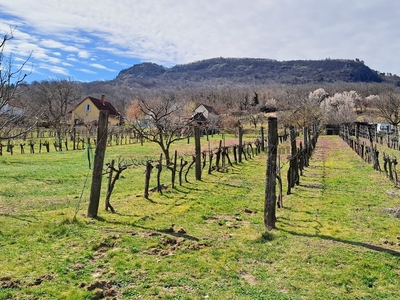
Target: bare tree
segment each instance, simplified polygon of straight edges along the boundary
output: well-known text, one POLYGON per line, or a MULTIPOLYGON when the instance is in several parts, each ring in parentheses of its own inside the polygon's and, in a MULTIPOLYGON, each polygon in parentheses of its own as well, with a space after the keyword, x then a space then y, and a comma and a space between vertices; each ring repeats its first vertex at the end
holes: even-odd
MULTIPOLYGON (((137 105, 141 112, 133 114, 139 117, 130 121, 130 124, 135 132, 141 137, 151 142, 153 142, 159 145, 165 157, 166 164, 170 165, 171 161, 169 149, 171 145, 177 141, 186 138, 188 134, 192 134, 190 123, 192 121, 182 121, 179 115, 180 107, 174 103, 170 98, 166 99, 151 101, 153 102, 141 100, 137 102, 132 102, 133 106, 137 105)), ((135 111, 135 106, 131 109, 135 111)), ((128 112, 130 109, 128 106, 128 112)))
POLYGON ((311 128, 312 125, 318 123, 321 117, 320 108, 320 104, 323 98, 324 93, 321 91, 316 91, 312 92, 307 95, 304 90, 299 89, 297 90, 287 90, 287 98, 285 104, 281 106, 279 116, 282 121, 286 126, 291 125, 302 127, 306 127, 311 128))
POLYGON ((379 95, 379 98, 375 98, 375 105, 379 112, 380 117, 385 120, 396 128, 400 122, 400 88, 392 87, 388 87, 386 91, 383 94, 379 95))
POLYGON ((67 79, 60 79, 37 82, 33 83, 31 87, 30 86, 32 96, 35 104, 44 108, 43 117, 43 121, 48 122, 50 126, 56 130, 58 140, 62 138, 62 130, 67 127, 68 120, 67 119, 69 110, 82 98, 80 85, 69 78, 67 79))
POLYGON ((17 98, 21 85, 29 74, 24 72, 24 68, 28 62, 29 57, 16 67, 11 54, 7 57, 5 52, 6 44, 13 39, 13 29, 11 29, 9 33, 6 33, 0 41, 0 140, 14 138, 19 136, 29 131, 35 124, 35 119, 29 118, 27 110, 20 104, 17 98))

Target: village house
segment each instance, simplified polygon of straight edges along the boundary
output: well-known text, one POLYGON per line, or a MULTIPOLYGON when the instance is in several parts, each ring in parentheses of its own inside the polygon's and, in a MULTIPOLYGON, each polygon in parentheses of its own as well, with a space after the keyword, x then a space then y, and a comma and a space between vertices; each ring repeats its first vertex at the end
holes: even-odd
POLYGON ((122 121, 122 117, 121 115, 110 102, 106 101, 104 95, 102 95, 101 100, 93 97, 87 97, 78 104, 71 112, 71 121, 73 125, 86 124, 92 122, 96 122, 98 119, 100 110, 104 110, 108 111, 108 120, 110 125, 120 125, 122 121))
POLYGON ((209 122, 214 122, 218 120, 219 119, 219 115, 217 111, 211 106, 202 104, 197 107, 194 112, 194 115, 196 115, 200 116, 201 113, 203 119, 203 117, 209 122))
MULTIPOLYGON (((6 115, 12 117, 19 117, 23 115, 25 111, 24 106, 21 101, 17 100, 19 99, 12 98, 4 104, 2 106, 0 109, 0 114, 2 115, 6 115)), ((2 104, 3 103, 2 99, 0 99, 0 103, 2 104)))
POLYGON ((197 122, 200 126, 208 127, 208 131, 210 132, 214 132, 218 131, 218 127, 219 115, 217 111, 212 107, 208 105, 203 105, 203 104, 198 106, 195 110, 193 115, 190 120, 197 122))

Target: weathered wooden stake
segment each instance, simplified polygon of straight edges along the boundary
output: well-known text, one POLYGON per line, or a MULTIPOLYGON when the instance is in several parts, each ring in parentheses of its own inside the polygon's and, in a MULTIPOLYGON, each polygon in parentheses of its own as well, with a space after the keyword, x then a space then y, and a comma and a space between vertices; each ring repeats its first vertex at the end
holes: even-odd
POLYGON ((105 203, 105 210, 107 211, 110 206, 111 211, 114 212, 114 210, 110 203, 110 197, 112 192, 112 188, 113 174, 115 164, 115 160, 113 159, 110 164, 109 169, 109 174, 108 181, 106 198, 105 203))
POLYGON ((158 161, 157 168, 157 189, 159 193, 162 193, 161 183, 160 179, 161 181, 162 164, 162 160, 163 154, 160 154, 159 163, 158 161))
POLYGON ((216 167, 218 171, 221 169, 220 166, 220 161, 222 150, 222 140, 220 140, 218 149, 216 153, 216 167))
POLYGON ((209 163, 208 174, 211 174, 212 172, 212 165, 213 157, 213 153, 209 148, 209 163))
POLYGON ((243 140, 242 142, 243 136, 243 127, 241 126, 239 126, 239 137, 238 154, 238 162, 241 163, 242 161, 243 145, 243 140))
POLYGON ((295 185, 295 184, 299 185, 298 161, 297 153, 296 136, 295 130, 294 126, 290 126, 289 136, 290 136, 291 151, 290 166, 288 172, 288 187, 287 194, 291 194, 291 190, 295 185))
POLYGON ((267 156, 266 179, 265 195, 264 210, 264 221, 265 229, 269 231, 275 228, 276 216, 276 187, 277 153, 278 141, 277 118, 275 117, 268 117, 268 139, 267 156))
POLYGON ((151 172, 153 168, 153 167, 150 161, 147 161, 146 165, 145 178, 145 185, 144 196, 147 200, 149 196, 149 188, 150 182, 151 172))
POLYGON ((310 147, 309 143, 308 134, 308 128, 306 127, 303 128, 303 133, 304 153, 305 157, 304 162, 304 166, 307 167, 309 166, 310 147))
POLYGON ((99 204, 100 194, 101 188, 104 159, 107 142, 108 111, 101 110, 99 116, 97 135, 98 144, 96 145, 92 178, 92 183, 89 203, 87 216, 93 218, 97 217, 99 204))
POLYGON ((194 129, 195 139, 195 172, 196 180, 201 180, 202 171, 201 160, 201 152, 200 133, 200 129, 197 125, 194 129))
POLYGON ((73 130, 73 150, 76 150, 76 127, 74 127, 73 130))
POLYGON ((369 125, 368 128, 368 133, 370 144, 371 150, 372 152, 373 166, 375 170, 380 170, 379 161, 377 155, 377 151, 375 151, 373 143, 372 130, 371 125, 369 125))
POLYGON ((264 153, 265 149, 265 142, 264 131, 264 127, 261 127, 261 151, 263 151, 264 153))
POLYGON ((174 188, 175 186, 175 181, 177 165, 177 150, 175 150, 174 155, 174 161, 172 169, 171 187, 174 188))

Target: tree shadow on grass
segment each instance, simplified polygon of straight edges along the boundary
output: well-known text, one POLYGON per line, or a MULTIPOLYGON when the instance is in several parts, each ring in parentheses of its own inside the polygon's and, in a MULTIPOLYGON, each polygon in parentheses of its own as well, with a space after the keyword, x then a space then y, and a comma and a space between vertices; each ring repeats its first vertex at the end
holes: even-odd
MULTIPOLYGON (((125 222, 121 222, 113 220, 111 221, 99 216, 95 217, 94 219, 100 222, 113 224, 114 225, 121 225, 133 227, 142 229, 149 233, 149 236, 164 235, 170 235, 176 237, 181 237, 190 240, 195 241, 199 241, 199 239, 193 236, 189 235, 184 231, 180 230, 176 231, 172 226, 168 228, 161 229, 157 229, 136 224, 136 223, 144 221, 153 217, 147 216, 145 216, 129 224, 125 222)), ((115 231, 119 231, 117 230, 115 229, 115 231)))
POLYGON ((2 213, 1 212, 0 217, 5 217, 14 219, 31 223, 32 222, 37 221, 38 219, 36 216, 32 215, 15 215, 6 213, 2 213), (34 220, 31 220, 32 219, 34 220))
POLYGON ((157 202, 148 197, 143 197, 144 199, 154 204, 157 204, 157 202))
MULTIPOLYGON (((185 193, 186 194, 190 194, 191 191, 195 191, 206 192, 207 190, 206 188, 194 187, 192 187, 190 186, 191 182, 189 181, 190 182, 185 182, 185 184, 182 184, 181 188, 184 188, 188 190, 187 192, 182 192, 184 191, 179 190, 179 188, 175 187, 175 189, 179 192, 185 193)), ((203 181, 204 183, 204 180, 200 180, 203 181)))
POLYGON ((282 231, 288 233, 292 235, 306 237, 311 238, 315 238, 336 242, 366 248, 374 251, 387 253, 391 255, 400 257, 400 252, 390 249, 384 248, 379 246, 373 245, 367 243, 351 241, 324 235, 319 235, 305 234, 292 231, 283 229, 279 229, 277 230, 282 231))
POLYGON ((183 189, 189 189, 189 188, 185 186, 176 185, 171 189, 175 190, 180 193, 186 194, 190 194, 190 191, 186 191, 183 189))

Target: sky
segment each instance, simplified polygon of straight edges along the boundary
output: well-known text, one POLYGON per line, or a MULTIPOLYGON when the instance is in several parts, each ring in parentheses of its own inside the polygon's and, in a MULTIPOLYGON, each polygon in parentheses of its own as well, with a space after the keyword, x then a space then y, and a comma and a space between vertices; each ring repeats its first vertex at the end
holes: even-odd
POLYGON ((309 60, 330 59, 360 59, 373 70, 400 75, 400 0, 196 0, 0 0, 0 38, 13 30, 13 38, 7 42, 4 52, 12 61, 13 67, 18 67, 29 58, 24 70, 28 75, 26 82, 67 78, 85 82, 111 80, 122 70, 143 62, 151 62, 168 67, 216 57, 255 58, 275 59, 280 61, 304 59, 309 60))

